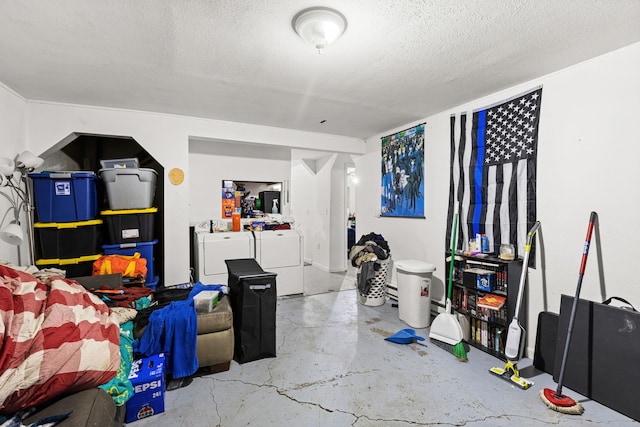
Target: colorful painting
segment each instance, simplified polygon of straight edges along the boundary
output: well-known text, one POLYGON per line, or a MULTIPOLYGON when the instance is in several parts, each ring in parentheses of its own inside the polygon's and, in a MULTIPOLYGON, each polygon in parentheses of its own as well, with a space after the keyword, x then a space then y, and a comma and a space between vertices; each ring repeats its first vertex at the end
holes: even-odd
POLYGON ((381 165, 382 177, 381 194, 381 217, 401 217, 424 218, 424 140, 425 122, 409 129, 381 138, 381 145, 382 154, 381 165))

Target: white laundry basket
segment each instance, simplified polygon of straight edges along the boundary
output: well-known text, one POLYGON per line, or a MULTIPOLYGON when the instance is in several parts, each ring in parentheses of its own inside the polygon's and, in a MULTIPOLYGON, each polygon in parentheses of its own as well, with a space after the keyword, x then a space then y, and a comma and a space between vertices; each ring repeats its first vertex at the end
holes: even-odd
POLYGON ((370 288, 366 295, 363 295, 358 291, 358 302, 363 305, 368 306, 379 306, 385 304, 387 297, 387 288, 388 274, 390 266, 391 256, 386 259, 377 261, 376 262, 381 267, 376 271, 373 279, 370 279, 370 288))

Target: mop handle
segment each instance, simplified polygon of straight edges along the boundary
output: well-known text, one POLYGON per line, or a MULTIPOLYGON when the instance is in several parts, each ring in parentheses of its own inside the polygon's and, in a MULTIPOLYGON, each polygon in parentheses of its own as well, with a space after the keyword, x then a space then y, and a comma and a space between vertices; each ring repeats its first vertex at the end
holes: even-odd
POLYGON ((592 233, 594 226, 596 214, 595 212, 592 212, 590 217, 586 240, 580 267, 580 274, 583 275, 585 270, 590 243, 592 233))
POLYGON ((457 231, 458 215, 457 211, 454 215, 452 228, 451 245, 451 256, 449 268, 448 288, 447 295, 447 299, 451 301, 452 295, 452 288, 454 268, 455 255, 455 251, 457 240, 457 231))
POLYGON ((577 305, 579 297, 587 260, 590 244, 593 229, 596 218, 596 212, 591 212, 581 263, 579 273, 579 277, 575 295, 572 306, 567 333, 567 337, 562 360, 557 389, 555 395, 556 397, 560 397, 562 393, 562 389, 565 372, 566 364, 571 337, 577 309, 577 305))
POLYGON ((520 277, 517 300, 515 310, 515 314, 513 318, 519 319, 520 307, 521 307, 526 279, 526 270, 523 269, 528 269, 530 252, 533 241, 534 236, 541 224, 540 221, 536 221, 530 230, 527 234, 527 240, 524 248, 525 252, 522 266, 523 271, 520 277))

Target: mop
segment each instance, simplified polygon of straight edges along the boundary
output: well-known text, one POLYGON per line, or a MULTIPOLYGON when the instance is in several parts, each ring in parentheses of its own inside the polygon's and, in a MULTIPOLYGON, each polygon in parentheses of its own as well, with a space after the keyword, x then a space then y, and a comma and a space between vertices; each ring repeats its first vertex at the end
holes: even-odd
POLYGON ((460 324, 456 316, 452 312, 451 301, 453 281, 454 265, 457 233, 458 213, 454 213, 451 242, 451 257, 449 267, 448 287, 445 312, 439 314, 434 320, 431 326, 429 336, 431 342, 444 349, 451 352, 461 361, 468 361, 463 342, 463 332, 460 324))
POLYGON ((570 315, 567 333, 558 382, 556 391, 548 388, 541 390, 539 394, 542 400, 549 408, 558 412, 569 414, 580 415, 585 411, 580 403, 569 397, 562 394, 562 390, 571 337, 576 314, 581 287, 587 260, 593 227, 597 216, 595 212, 591 212, 588 229, 581 262, 578 281, 570 315))
POLYGON ((530 230, 527 235, 527 241, 524 248, 524 258, 522 266, 522 271, 519 283, 518 293, 514 316, 508 328, 507 337, 505 348, 505 354, 507 361, 504 368, 493 367, 489 369, 490 372, 506 380, 514 383, 522 389, 528 389, 534 383, 520 377, 517 362, 521 359, 524 347, 526 332, 524 328, 519 322, 519 315, 527 277, 529 257, 533 238, 540 226, 540 222, 536 221, 530 230))

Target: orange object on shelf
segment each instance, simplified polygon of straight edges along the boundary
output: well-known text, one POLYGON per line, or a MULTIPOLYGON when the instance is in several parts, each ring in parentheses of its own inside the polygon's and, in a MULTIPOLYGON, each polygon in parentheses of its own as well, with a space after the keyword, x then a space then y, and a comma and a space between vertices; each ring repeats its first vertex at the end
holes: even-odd
POLYGON ((232 215, 232 229, 234 232, 241 231, 241 216, 240 212, 234 212, 232 215))

